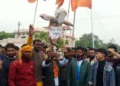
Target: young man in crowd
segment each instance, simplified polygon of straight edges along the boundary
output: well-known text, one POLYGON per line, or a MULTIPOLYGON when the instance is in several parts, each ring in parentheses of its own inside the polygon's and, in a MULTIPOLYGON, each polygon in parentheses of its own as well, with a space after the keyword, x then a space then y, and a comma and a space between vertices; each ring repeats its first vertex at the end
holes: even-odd
POLYGON ((31 46, 26 44, 27 45, 23 45, 20 52, 21 52, 21 63, 19 60, 20 60, 18 57, 18 60, 16 60, 11 63, 9 71, 9 80, 8 78, 9 82, 9 86, 37 86, 35 74, 34 69, 34 63, 31 59, 32 51, 32 47, 31 46))
POLYGON ((82 47, 78 47, 80 48, 77 48, 77 57, 72 59, 70 65, 68 66, 67 77, 67 86, 88 86, 89 73, 90 71, 89 72, 90 68, 90 63, 89 62, 85 60, 83 56, 84 56, 84 49, 82 47))
POLYGON ((45 79, 46 83, 45 82, 46 85, 44 86, 61 86, 66 85, 66 79, 63 80, 63 76, 62 78, 60 71, 60 67, 61 67, 67 64, 68 62, 68 60, 67 59, 63 57, 61 61, 60 58, 60 57, 58 53, 54 51, 58 50, 56 49, 57 50, 52 49, 55 47, 51 47, 49 51, 47 51, 48 58, 44 61, 43 61, 42 65, 45 69, 44 73, 45 71, 45 75, 46 81, 45 79))
MULTIPOLYGON (((65 48, 67 49, 62 52, 64 52, 64 56, 63 59, 65 57, 69 62, 63 66, 60 67, 59 72, 59 86, 67 86, 67 70, 70 63, 73 57, 72 53, 72 49, 70 48, 65 48)), ((62 58, 61 60, 63 60, 62 58)))
POLYGON ((110 45, 108 48, 108 54, 107 61, 111 63, 111 65, 115 68, 117 63, 120 61, 120 54, 118 53, 117 52, 117 46, 115 45, 110 45))
POLYGON ((18 57, 20 48, 17 46, 15 46, 16 57, 18 57))
POLYGON ((95 52, 96 52, 94 48, 89 48, 88 53, 87 59, 85 59, 91 63, 91 65, 93 65, 96 60, 95 56, 95 52))
POLYGON ((98 61, 94 63, 92 67, 91 66, 90 78, 89 82, 89 86, 115 86, 115 76, 113 67, 110 65, 111 64, 107 62, 106 59, 107 55, 107 51, 105 49, 99 48, 101 49, 97 49, 96 52, 96 58, 98 61))
POLYGON ((47 52, 48 58, 44 61, 42 65, 45 69, 44 73, 45 72, 46 81, 45 79, 46 83, 45 81, 46 86, 59 86, 58 75, 59 68, 58 65, 57 58, 56 60, 54 51, 50 50, 48 51, 47 52))
POLYGON ((16 61, 15 50, 15 45, 11 43, 8 43, 5 47, 5 54, 4 55, 0 55, 0 68, 1 66, 0 71, 0 86, 8 86, 8 76, 10 63, 14 61, 15 59, 16 61))
POLYGON ((72 48, 71 53, 72 57, 75 58, 76 58, 76 48, 72 48))
POLYGON ((118 53, 117 52, 117 46, 112 44, 112 46, 111 44, 108 48, 108 54, 107 61, 110 62, 113 67, 115 71, 115 72, 116 86, 120 86, 120 81, 119 83, 120 77, 120 54, 118 53))

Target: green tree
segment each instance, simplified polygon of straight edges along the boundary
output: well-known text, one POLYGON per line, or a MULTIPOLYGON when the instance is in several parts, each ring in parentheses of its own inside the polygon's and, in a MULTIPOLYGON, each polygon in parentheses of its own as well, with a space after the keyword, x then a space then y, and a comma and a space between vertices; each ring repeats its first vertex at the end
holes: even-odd
MULTIPOLYGON (((49 32, 41 32, 37 33, 33 36, 35 36, 35 39, 39 39, 46 42, 49 42, 48 33, 49 32)), ((58 43, 58 47, 61 48, 64 44, 64 40, 63 39, 59 39, 58 43)), ((68 45, 69 43, 68 39, 67 41, 66 39, 65 44, 68 45)))
POLYGON ((7 38, 14 38, 15 36, 15 34, 11 33, 7 33, 3 31, 1 32, 0 33, 0 40, 7 38))
MULTIPOLYGON (((89 34, 83 34, 83 36, 79 38, 80 39, 76 41, 76 47, 82 46, 85 47, 92 47, 92 34, 91 33, 89 34)), ((98 36, 96 35, 94 35, 94 40, 95 48, 99 48, 102 47, 106 48, 106 44, 102 42, 104 41, 100 40, 98 36)))
POLYGON ((39 39, 43 41, 48 42, 48 32, 40 32, 35 34, 35 39, 39 39))
POLYGON ((68 39, 67 41, 66 39, 64 43, 64 39, 63 41, 63 39, 60 39, 58 43, 58 47, 61 48, 62 48, 65 42, 65 44, 66 45, 70 44, 69 43, 68 39))

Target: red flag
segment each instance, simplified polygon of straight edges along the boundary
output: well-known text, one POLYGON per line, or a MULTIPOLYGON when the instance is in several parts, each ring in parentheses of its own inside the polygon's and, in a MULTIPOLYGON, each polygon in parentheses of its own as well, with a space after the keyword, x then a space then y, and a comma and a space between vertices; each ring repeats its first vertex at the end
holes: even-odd
POLYGON ((91 9, 92 7, 92 0, 71 0, 71 3, 72 11, 75 11, 78 7, 82 6, 80 7, 87 7, 91 9))
POLYGON ((37 0, 28 0, 29 3, 33 3, 37 0))
POLYGON ((64 2, 64 0, 56 0, 56 4, 58 5, 58 8, 62 6, 64 2))

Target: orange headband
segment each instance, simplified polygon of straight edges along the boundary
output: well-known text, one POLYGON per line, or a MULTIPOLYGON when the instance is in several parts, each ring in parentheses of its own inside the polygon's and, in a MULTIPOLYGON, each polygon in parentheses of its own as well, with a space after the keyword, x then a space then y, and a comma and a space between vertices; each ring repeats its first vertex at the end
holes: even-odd
POLYGON ((32 47, 29 45, 25 45, 27 46, 22 47, 20 52, 22 53, 23 52, 28 51, 32 51, 32 47))
POLYGON ((32 51, 32 47, 29 45, 25 45, 27 46, 22 47, 20 51, 18 59, 20 64, 22 64, 22 58, 21 57, 23 52, 28 51, 32 51))

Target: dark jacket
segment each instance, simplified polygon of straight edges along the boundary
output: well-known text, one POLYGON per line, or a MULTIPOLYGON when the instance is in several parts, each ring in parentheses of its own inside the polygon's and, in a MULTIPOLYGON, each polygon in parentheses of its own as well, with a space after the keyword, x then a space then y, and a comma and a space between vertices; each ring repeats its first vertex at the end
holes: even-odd
MULTIPOLYGON (((68 58, 69 62, 63 66, 60 66, 59 71, 59 80, 62 81, 66 81, 67 79, 67 74, 68 66, 69 66, 72 59, 73 58, 69 59, 68 58)), ((60 65, 60 64, 59 63, 59 65, 60 65)))
POLYGON ((0 59, 3 61, 2 65, 2 69, 0 69, 0 86, 8 86, 8 75, 10 63, 14 61, 15 59, 16 61, 16 57, 14 58, 10 58, 5 55, 0 55, 0 59))
MULTIPOLYGON (((49 66, 45 67, 44 70, 45 82, 45 86, 55 86, 54 75, 54 70, 53 72, 54 68, 54 64, 52 60, 49 64, 49 66)), ((57 65, 59 68, 59 64, 57 60, 57 65)))
POLYGON ((59 86, 67 86, 67 75, 68 71, 67 73, 68 69, 68 68, 72 59, 71 57, 69 60, 68 58, 69 62, 63 66, 59 68, 59 86))
POLYGON ((81 65, 80 74, 80 76, 79 85, 77 85, 77 59, 72 59, 72 60, 68 68, 67 75, 67 86, 84 86, 88 86, 88 82, 90 69, 90 63, 88 61, 84 60, 83 61, 81 65))

